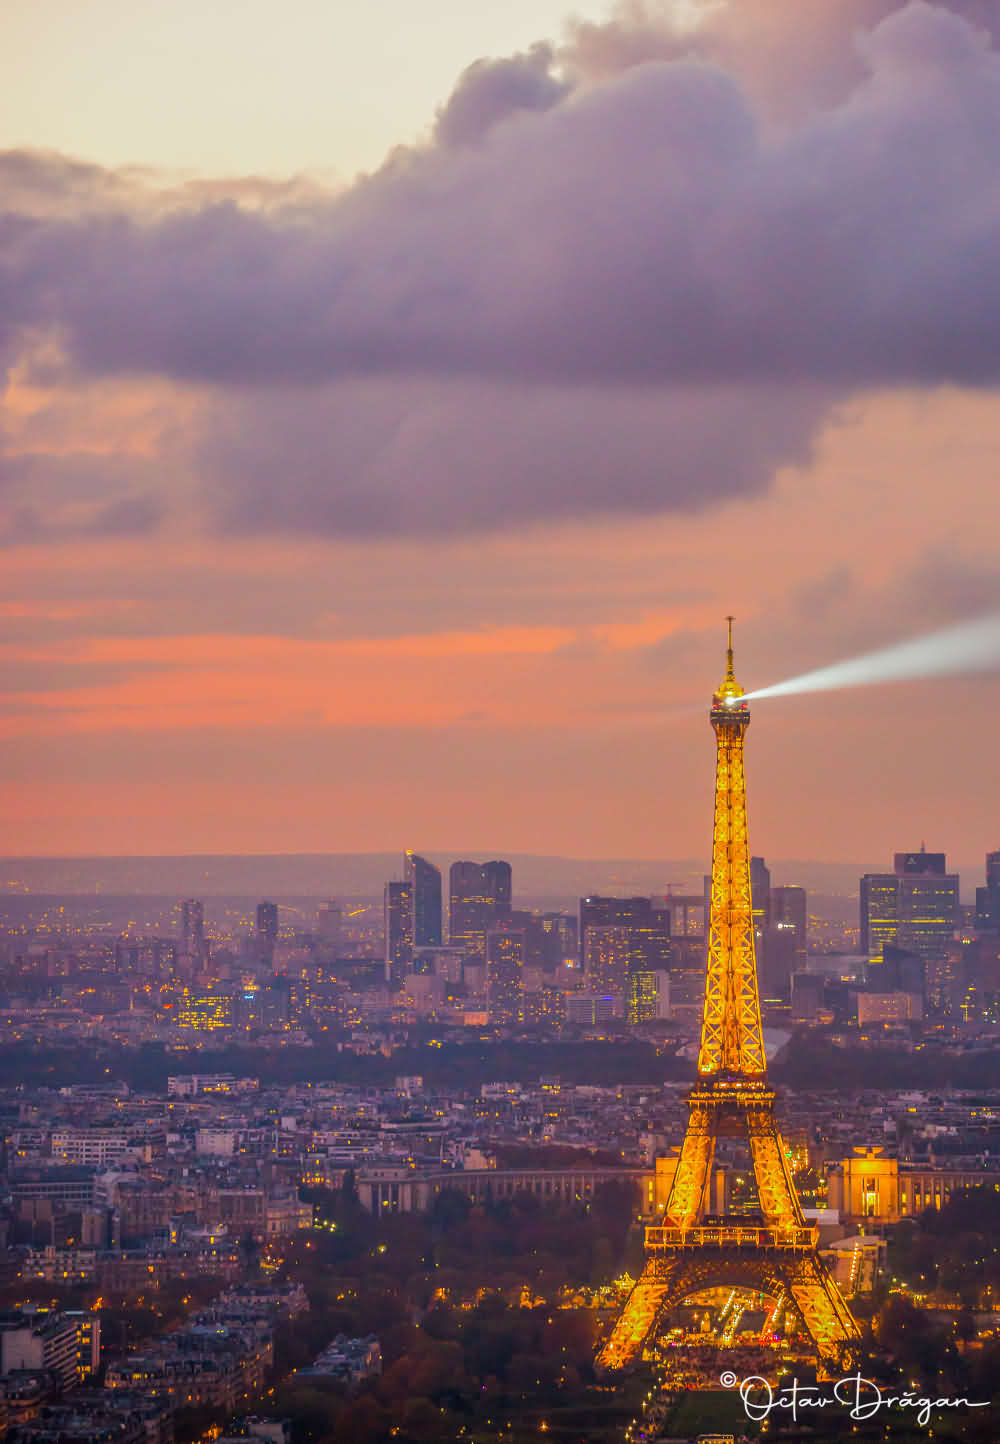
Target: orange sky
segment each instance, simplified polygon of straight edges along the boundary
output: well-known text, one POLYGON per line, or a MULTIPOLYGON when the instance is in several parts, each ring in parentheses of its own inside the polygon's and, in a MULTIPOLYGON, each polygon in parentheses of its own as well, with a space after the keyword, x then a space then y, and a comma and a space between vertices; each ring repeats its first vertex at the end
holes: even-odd
MULTIPOLYGON (((0 60, 0 280, 0 854, 454 850, 661 858, 708 856, 714 745, 705 714, 723 666, 724 616, 737 615, 737 674, 748 689, 1000 608, 1000 287, 996 286, 1000 23, 982 0, 808 0, 582 4, 567 21, 559 4, 322 6, 308 0, 284 10, 249 0, 239 18, 179 0, 152 21, 124 0, 21 6, 0 60)), ((995 674, 755 703, 749 753, 752 849, 773 858, 878 861, 924 840, 973 875, 1000 841, 992 738, 1000 684, 995 674)))
MULTIPOLYGON (((540 526, 523 535, 427 544, 209 540, 179 535, 13 549, 0 584, 7 636, 0 648, 7 684, 0 721, 7 795, 0 846, 8 853, 337 850, 459 846, 590 855, 695 855, 706 849, 713 744, 703 713, 722 661, 724 612, 736 611, 739 673, 748 687, 985 609, 997 578, 989 540, 1000 527, 1000 418, 991 398, 945 390, 932 395, 880 394, 854 404, 824 432, 809 466, 782 471, 766 495, 695 518, 540 526)), ((968 861, 997 842, 980 756, 983 694, 995 698, 997 682, 943 681, 757 704, 750 746, 754 847, 777 857, 878 858, 920 839, 968 861)))

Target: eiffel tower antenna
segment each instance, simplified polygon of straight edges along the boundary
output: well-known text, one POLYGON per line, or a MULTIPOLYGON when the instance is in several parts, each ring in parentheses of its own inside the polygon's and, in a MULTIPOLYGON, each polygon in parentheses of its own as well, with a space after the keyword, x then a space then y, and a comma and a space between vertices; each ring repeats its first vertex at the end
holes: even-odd
POLYGON ((617 1371, 640 1359, 669 1311, 691 1295, 721 1285, 748 1286, 776 1300, 785 1295, 825 1367, 850 1354, 860 1330, 817 1251, 818 1230, 804 1221, 774 1114, 776 1093, 768 1086, 754 947, 743 744, 750 721, 749 706, 735 675, 731 615, 728 619, 726 676, 713 696, 709 719, 716 736, 716 778, 706 979, 697 1080, 688 1097, 689 1118, 669 1192, 663 1224, 645 1229, 645 1266, 596 1362, 603 1371, 617 1371), (748 1143, 760 1206, 759 1218, 728 1214, 709 1217, 708 1199, 717 1139, 741 1135, 748 1143))

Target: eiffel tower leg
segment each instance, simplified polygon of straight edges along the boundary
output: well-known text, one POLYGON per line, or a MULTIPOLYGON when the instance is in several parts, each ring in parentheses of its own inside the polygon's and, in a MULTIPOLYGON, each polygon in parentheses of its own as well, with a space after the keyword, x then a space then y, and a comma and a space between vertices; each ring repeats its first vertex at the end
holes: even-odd
POLYGON ((715 1119, 710 1109, 691 1102, 688 1123, 666 1208, 666 1216, 675 1226, 683 1228, 690 1227, 705 1210, 716 1141, 715 1119))
POLYGON ((785 1154, 770 1107, 748 1109, 746 1119, 752 1162, 756 1180, 761 1209, 765 1217, 779 1226, 802 1227, 804 1222, 794 1189, 785 1154))
POLYGON ((675 1261, 650 1257, 646 1262, 641 1276, 634 1286, 608 1340, 597 1355, 596 1364, 599 1371, 614 1371, 622 1369, 640 1360, 647 1340, 650 1336, 658 1319, 664 1311, 672 1294, 677 1265, 675 1261))
POLYGON ((787 1265, 788 1290, 807 1332, 826 1366, 843 1364, 855 1358, 860 1337, 860 1331, 835 1282, 820 1258, 814 1254, 804 1254, 787 1265))

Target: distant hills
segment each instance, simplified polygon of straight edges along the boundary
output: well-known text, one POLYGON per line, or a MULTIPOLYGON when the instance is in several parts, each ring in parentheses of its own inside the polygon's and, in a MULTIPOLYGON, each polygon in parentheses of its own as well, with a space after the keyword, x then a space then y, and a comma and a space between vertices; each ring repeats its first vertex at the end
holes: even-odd
MULTIPOLYGON (((348 854, 206 855, 153 857, 51 858, 3 859, 0 863, 0 887, 5 893, 96 894, 151 896, 379 897, 386 879, 402 876, 402 853, 348 854)), ((516 900, 574 899, 590 892, 622 895, 673 892, 699 893, 710 859, 584 859, 493 851, 455 849, 447 853, 428 851, 424 855, 446 872, 451 862, 464 857, 483 861, 493 856, 505 857, 512 865, 516 900)), ((877 863, 832 863, 768 858, 774 884, 799 883, 815 894, 855 896, 862 872, 881 870, 877 863)))

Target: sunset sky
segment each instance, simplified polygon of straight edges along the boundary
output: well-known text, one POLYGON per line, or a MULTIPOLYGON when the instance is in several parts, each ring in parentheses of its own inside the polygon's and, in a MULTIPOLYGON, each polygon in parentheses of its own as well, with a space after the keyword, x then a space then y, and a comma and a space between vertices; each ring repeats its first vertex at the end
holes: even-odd
MULTIPOLYGON (((709 853, 713 744, 705 712, 724 662, 725 613, 737 614, 737 673, 747 689, 1000 607, 1000 16, 995 0, 724 0, 566 7, 557 0, 489 4, 230 0, 39 0, 11 11, 0 58, 0 558, 0 852, 11 855, 384 850, 684 858, 709 853)), ((769 857, 875 861, 925 841, 971 873, 1000 841, 996 674, 759 702, 749 737, 751 845, 769 857)))

